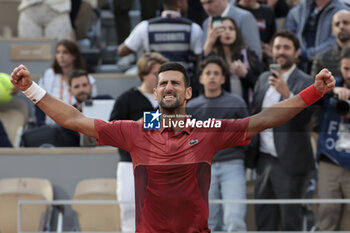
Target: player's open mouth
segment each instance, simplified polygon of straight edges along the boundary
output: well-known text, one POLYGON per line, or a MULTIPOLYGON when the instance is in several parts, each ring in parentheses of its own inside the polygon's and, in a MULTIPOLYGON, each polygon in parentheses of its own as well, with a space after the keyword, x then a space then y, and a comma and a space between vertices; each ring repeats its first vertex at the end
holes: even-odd
POLYGON ((167 100, 175 99, 175 96, 171 95, 166 95, 163 97, 166 101, 167 100))

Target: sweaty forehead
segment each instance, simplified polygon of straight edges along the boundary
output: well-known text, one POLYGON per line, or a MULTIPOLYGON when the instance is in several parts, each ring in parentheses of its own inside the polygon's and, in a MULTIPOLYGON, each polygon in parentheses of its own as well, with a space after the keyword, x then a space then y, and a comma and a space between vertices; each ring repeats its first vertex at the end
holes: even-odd
POLYGON ((180 81, 184 82, 184 78, 182 73, 180 71, 170 70, 169 71, 165 71, 160 73, 159 76, 158 83, 165 81, 169 81, 173 80, 180 81))

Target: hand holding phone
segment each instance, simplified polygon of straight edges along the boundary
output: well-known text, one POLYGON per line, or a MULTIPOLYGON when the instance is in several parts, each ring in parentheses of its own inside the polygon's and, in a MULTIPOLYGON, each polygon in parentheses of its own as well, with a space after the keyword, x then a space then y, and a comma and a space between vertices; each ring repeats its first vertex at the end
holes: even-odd
POLYGON ((212 17, 212 27, 214 28, 220 26, 222 26, 222 21, 221 16, 216 16, 212 17))
POLYGON ((270 64, 269 67, 272 77, 273 75, 276 79, 277 78, 275 73, 272 71, 275 71, 279 74, 281 74, 281 65, 279 64, 270 64))
POLYGON ((279 64, 270 64, 269 68, 271 73, 272 77, 270 76, 268 80, 270 86, 271 86, 276 89, 276 91, 282 95, 284 99, 290 97, 291 93, 288 86, 286 81, 282 78, 281 73, 281 65, 279 64))

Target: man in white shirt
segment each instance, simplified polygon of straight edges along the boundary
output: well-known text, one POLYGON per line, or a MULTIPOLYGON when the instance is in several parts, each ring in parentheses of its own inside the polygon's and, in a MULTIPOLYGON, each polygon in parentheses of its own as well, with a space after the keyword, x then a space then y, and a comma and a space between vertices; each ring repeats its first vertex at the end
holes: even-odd
MULTIPOLYGON (((256 166, 257 176, 255 191, 255 197, 258 199, 286 199, 301 198, 310 170, 314 169, 314 161, 309 132, 309 123, 311 115, 310 109, 305 109, 294 118, 275 128, 262 131, 258 136, 258 143, 257 148, 258 153, 256 166)), ((295 62, 299 55, 300 51, 299 41, 291 31, 282 31, 276 33, 273 38, 272 49, 273 59, 281 68, 280 72, 273 70, 269 72, 264 72, 259 78, 255 86, 254 95, 252 106, 253 114, 257 113, 274 104, 298 94, 304 88, 313 82, 313 78, 297 68, 295 62)), ((301 205, 255 205, 256 217, 257 231, 278 231, 280 225, 282 231, 301 231, 301 205)))
POLYGON ((203 33, 201 27, 197 24, 188 19, 181 16, 181 13, 185 13, 187 10, 187 0, 163 0, 164 11, 162 12, 160 17, 153 18, 149 20, 145 20, 138 24, 124 42, 118 47, 118 55, 121 57, 125 56, 133 52, 136 53, 140 51, 149 52, 158 52, 170 61, 177 62, 185 67, 191 79, 191 85, 193 89, 193 96, 197 96, 199 92, 199 85, 197 77, 195 73, 199 58, 203 50, 202 43, 202 39, 203 33))
POLYGON ((187 11, 187 2, 184 0, 164 0, 163 3, 164 10, 161 15, 161 17, 157 17, 150 20, 145 20, 139 23, 124 42, 118 47, 118 55, 122 57, 134 52, 143 51, 147 52, 151 51, 160 53, 171 61, 179 62, 186 67, 188 67, 188 58, 184 56, 184 54, 188 55, 191 51, 195 56, 199 56, 202 52, 202 46, 201 42, 202 38, 202 31, 199 25, 181 16, 181 12, 187 11))

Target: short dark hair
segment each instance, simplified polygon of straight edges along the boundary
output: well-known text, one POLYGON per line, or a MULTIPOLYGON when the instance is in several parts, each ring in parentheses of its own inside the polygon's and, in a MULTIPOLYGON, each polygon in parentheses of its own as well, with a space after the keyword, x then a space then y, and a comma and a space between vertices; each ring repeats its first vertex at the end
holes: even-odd
POLYGON ((210 56, 209 56, 200 62, 200 73, 201 75, 203 71, 207 65, 213 63, 219 66, 221 69, 222 74, 225 76, 228 74, 228 70, 227 66, 225 62, 221 57, 214 55, 210 56))
POLYGON ((176 7, 177 5, 177 0, 163 0, 162 3, 163 1, 163 6, 170 7, 176 7))
POLYGON ((71 86, 72 80, 76 78, 78 78, 82 76, 86 76, 89 83, 88 72, 84 70, 80 69, 75 69, 77 70, 74 70, 70 73, 68 81, 69 82, 69 86, 71 86))
POLYGON ((186 88, 190 87, 190 79, 187 73, 185 68, 180 64, 175 62, 168 62, 163 64, 162 64, 159 69, 157 74, 156 81, 156 86, 158 86, 159 76, 160 73, 167 71, 178 71, 182 73, 183 75, 185 86, 186 88))
POLYGON ((277 37, 281 37, 286 38, 292 41, 292 42, 296 51, 297 50, 300 48, 300 43, 298 39, 294 33, 292 31, 288 30, 283 30, 276 32, 271 40, 273 45, 274 41, 277 37))
POLYGON ((350 59, 350 46, 343 48, 341 52, 340 57, 341 61, 343 59, 350 59))

